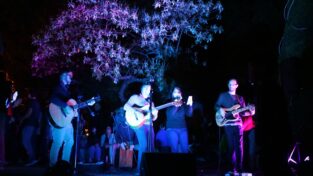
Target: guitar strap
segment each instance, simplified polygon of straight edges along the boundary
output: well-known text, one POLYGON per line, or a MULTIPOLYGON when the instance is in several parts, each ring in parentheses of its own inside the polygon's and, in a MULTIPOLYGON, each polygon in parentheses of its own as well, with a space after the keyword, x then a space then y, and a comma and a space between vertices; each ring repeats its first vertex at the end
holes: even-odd
POLYGON ((242 107, 243 107, 243 103, 240 98, 240 96, 236 94, 235 96, 238 104, 242 107))
POLYGON ((54 121, 49 113, 48 114, 48 118, 49 124, 55 128, 60 129, 63 127, 58 126, 54 121))

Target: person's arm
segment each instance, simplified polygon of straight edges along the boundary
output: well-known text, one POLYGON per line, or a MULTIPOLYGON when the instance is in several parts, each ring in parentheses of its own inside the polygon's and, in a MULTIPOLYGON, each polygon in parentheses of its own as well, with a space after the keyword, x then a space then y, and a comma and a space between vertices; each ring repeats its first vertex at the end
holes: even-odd
POLYGON ((223 106, 222 105, 224 100, 223 95, 224 94, 220 94, 214 106, 215 111, 224 111, 223 106))
POLYGON ((152 110, 153 120, 152 118, 153 121, 157 120, 158 116, 158 111, 155 107, 153 102, 152 106, 152 110))
POLYGON ((242 114, 240 115, 245 117, 248 116, 254 116, 255 114, 255 109, 252 105, 251 108, 247 111, 246 111, 242 114))
POLYGON ((218 111, 221 107, 222 97, 220 94, 214 106, 215 111, 218 111))
MULTIPOLYGON (((255 109, 253 105, 249 105, 247 106, 252 107, 248 109, 248 110, 241 113, 240 112, 240 116, 246 117, 247 116, 253 116, 255 113, 255 109)), ((246 105, 245 101, 243 97, 240 98, 242 99, 240 99, 242 107, 246 107, 246 105)))
POLYGON ((133 106, 136 102, 138 95, 132 95, 129 99, 125 104, 123 108, 124 108, 125 111, 135 111, 135 108, 134 110, 133 106))

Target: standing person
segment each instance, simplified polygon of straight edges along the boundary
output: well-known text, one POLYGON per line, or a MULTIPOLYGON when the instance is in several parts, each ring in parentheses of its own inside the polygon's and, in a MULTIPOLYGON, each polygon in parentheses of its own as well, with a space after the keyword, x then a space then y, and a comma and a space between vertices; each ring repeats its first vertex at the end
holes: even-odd
MULTIPOLYGON (((54 120, 50 120, 52 137, 52 145, 50 151, 50 161, 49 166, 53 166, 57 163, 58 159, 59 151, 63 144, 62 159, 68 162, 70 162, 70 158, 72 149, 74 142, 74 132, 72 123, 70 122, 61 127, 54 120)), ((71 83, 73 74, 71 73, 73 72, 63 72, 60 76, 60 81, 56 88, 54 90, 52 94, 50 102, 59 107, 63 109, 65 115, 70 114, 71 108, 69 107, 73 105, 73 100, 71 94, 69 90, 69 87, 71 83)), ((57 120, 58 118, 61 122, 62 121, 62 117, 56 117, 57 120)), ((50 113, 51 115, 51 109, 50 111, 49 109, 50 113)))
POLYGON ((152 88, 150 84, 143 84, 141 87, 141 91, 139 94, 135 94, 131 96, 124 106, 124 110, 126 111, 126 119, 128 124, 134 128, 139 144, 138 153, 137 168, 138 173, 140 170, 141 161, 143 152, 152 152, 154 149, 154 132, 152 120, 154 121, 157 119, 158 111, 154 106, 153 102, 151 100, 151 88, 152 88))
POLYGON ((7 110, 5 106, 6 100, 6 99, 10 97, 11 91, 11 87, 8 81, 6 81, 5 74, 5 72, 1 71, 0 74, 0 96, 0 166, 6 163, 5 150, 5 133, 6 127, 5 123, 7 118, 6 114, 7 110))
MULTIPOLYGON (((63 160, 70 162, 71 153, 74 142, 74 133, 73 126, 71 122, 73 118, 77 116, 77 110, 73 107, 78 104, 73 98, 69 90, 69 87, 71 83, 74 72, 68 71, 61 73, 59 83, 53 92, 51 98, 49 106, 49 110, 51 117, 50 122, 51 126, 52 140, 52 145, 50 151, 50 166, 54 166, 57 162, 60 148, 61 148, 63 144, 62 159, 63 160)), ((92 100, 87 103, 90 106, 95 104, 95 100, 92 100)))
MULTIPOLYGON (((193 109, 192 104, 193 104, 191 95, 190 97, 189 95, 187 102, 187 104, 179 103, 178 103, 173 106, 169 107, 166 111, 166 122, 167 140, 172 152, 175 153, 188 153, 188 132, 186 122, 186 117, 191 117, 192 115, 193 109)), ((171 94, 171 97, 173 101, 182 102, 182 91, 180 87, 174 87, 174 88, 171 94)))
POLYGON ((27 109, 25 114, 19 122, 20 126, 22 126, 22 142, 23 146, 25 149, 28 156, 28 161, 26 165, 26 166, 30 166, 35 164, 38 162, 37 157, 35 146, 36 142, 36 138, 39 132, 40 128, 40 124, 42 117, 42 112, 40 104, 37 98, 37 96, 35 92, 31 90, 28 94, 28 98, 27 109))
POLYGON ((20 124, 21 120, 26 113, 27 109, 27 103, 28 99, 27 90, 26 88, 21 91, 20 96, 18 96, 16 100, 10 105, 12 111, 10 119, 7 128, 8 126, 7 133, 7 154, 7 160, 12 164, 18 164, 18 162, 22 160, 22 152, 23 150, 21 142, 21 131, 20 124))
POLYGON ((227 167, 235 172, 242 172, 243 152, 243 136, 242 121, 241 117, 243 116, 254 115, 255 112, 254 109, 246 109, 250 111, 243 111, 240 113, 239 108, 245 109, 246 105, 243 97, 237 94, 236 91, 238 87, 238 83, 236 79, 230 79, 228 82, 228 91, 220 94, 215 104, 215 110, 223 117, 223 121, 222 126, 224 126, 227 142, 228 149, 227 154, 227 158, 231 165, 227 167))
POLYGON ((242 125, 243 131, 244 147, 244 151, 245 155, 244 156, 244 160, 243 165, 244 163, 244 169, 251 172, 255 172, 257 168, 256 153, 256 140, 255 124, 254 117, 252 116, 246 116, 242 118, 243 120, 243 127, 242 125))

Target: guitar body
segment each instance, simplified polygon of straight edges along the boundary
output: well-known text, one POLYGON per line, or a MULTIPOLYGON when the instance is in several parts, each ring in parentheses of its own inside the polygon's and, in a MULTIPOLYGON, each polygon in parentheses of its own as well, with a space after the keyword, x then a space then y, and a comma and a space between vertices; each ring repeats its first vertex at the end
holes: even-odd
MULTIPOLYGON (((151 114, 149 112, 149 105, 147 105, 140 108, 135 108, 139 110, 130 111, 126 111, 125 113, 125 117, 128 124, 130 126, 135 129, 141 127, 146 121, 151 119, 151 114)), ((157 116, 157 111, 156 109, 152 109, 152 116, 157 116)))
POLYGON ((137 110, 126 111, 125 114, 126 121, 130 127, 131 127, 134 129, 141 127, 147 120, 153 119, 153 121, 156 120, 157 115, 158 111, 159 110, 175 105, 181 105, 183 102, 180 100, 176 101, 175 101, 164 104, 154 108, 152 108, 152 113, 149 112, 149 105, 144 106, 140 108, 132 107, 137 110), (151 114, 152 114, 152 118, 151 115, 151 114))
POLYGON ((56 126, 61 128, 65 127, 70 124, 75 115, 75 112, 73 108, 69 106, 63 109, 53 103, 50 103, 49 106, 49 111, 52 119, 56 126), (66 112, 68 113, 65 113, 66 112))
POLYGON ((238 117, 240 116, 234 116, 234 114, 237 114, 244 111, 254 109, 254 107, 253 105, 249 105, 245 107, 239 109, 240 105, 235 105, 230 108, 229 108, 222 110, 221 109, 216 112, 215 117, 216 123, 219 127, 223 127, 226 124, 230 122, 235 122, 239 120, 238 117), (228 118, 226 117, 231 117, 230 116, 234 118, 228 118))
POLYGON ((72 119, 76 116, 77 116, 77 110, 84 107, 93 105, 96 102, 101 100, 100 96, 97 96, 79 104, 73 99, 68 100, 67 104, 69 105, 64 108, 60 108, 60 107, 53 103, 50 103, 49 106, 49 112, 51 116, 52 120, 51 124, 52 123, 55 126, 59 128, 61 128, 65 127, 71 123, 72 119))
POLYGON ((219 111, 217 111, 215 115, 216 124, 220 127, 224 126, 224 125, 226 122, 225 115, 221 114, 223 113, 219 111))

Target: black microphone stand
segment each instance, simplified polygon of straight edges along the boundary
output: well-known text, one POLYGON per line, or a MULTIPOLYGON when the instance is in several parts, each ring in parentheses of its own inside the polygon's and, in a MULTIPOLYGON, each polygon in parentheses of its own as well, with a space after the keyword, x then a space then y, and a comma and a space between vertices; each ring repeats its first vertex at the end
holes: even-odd
MULTIPOLYGON (((77 109, 76 127, 75 136, 75 146, 74 161, 74 175, 77 175, 78 174, 77 163, 78 143, 78 134, 80 122, 80 109, 77 109)), ((79 95, 78 99, 78 103, 82 102, 81 101, 81 97, 79 95)))
POLYGON ((151 85, 151 89, 149 97, 149 111, 150 119, 149 117, 150 124, 149 129, 150 127, 148 134, 148 152, 153 152, 153 147, 152 145, 153 143, 152 138, 153 140, 152 136, 153 132, 152 134, 153 126, 153 119, 152 121, 153 117, 152 108, 153 103, 152 98, 153 92, 152 83, 149 85, 151 85))

